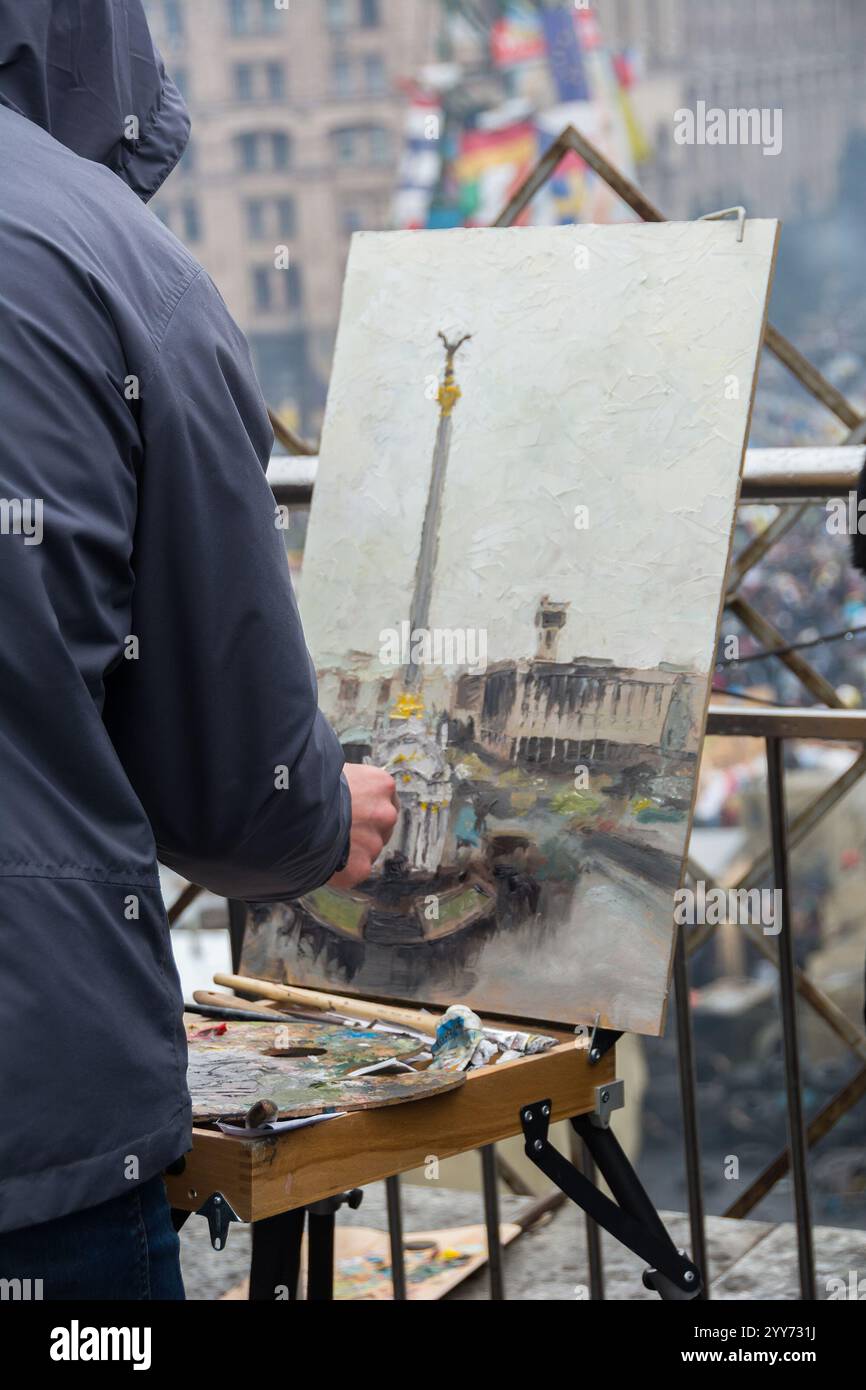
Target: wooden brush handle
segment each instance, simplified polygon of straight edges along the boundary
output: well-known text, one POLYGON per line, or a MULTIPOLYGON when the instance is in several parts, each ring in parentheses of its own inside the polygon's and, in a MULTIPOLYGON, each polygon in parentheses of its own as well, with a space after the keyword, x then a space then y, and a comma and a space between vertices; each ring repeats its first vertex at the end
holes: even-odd
POLYGON ((279 1022, 279 1012, 268 1003, 259 1003, 243 999, 238 996, 204 990, 199 990, 193 992, 193 1001, 203 1006, 235 1010, 265 1017, 272 1017, 279 1022))
POLYGON ((377 1020, 435 1035, 440 1017, 425 1010, 410 1009, 312 990, 291 985, 283 985, 248 977, 220 973, 213 976, 214 983, 229 988, 280 1002, 292 1003, 298 1006, 334 1012, 369 1021, 377 1020))

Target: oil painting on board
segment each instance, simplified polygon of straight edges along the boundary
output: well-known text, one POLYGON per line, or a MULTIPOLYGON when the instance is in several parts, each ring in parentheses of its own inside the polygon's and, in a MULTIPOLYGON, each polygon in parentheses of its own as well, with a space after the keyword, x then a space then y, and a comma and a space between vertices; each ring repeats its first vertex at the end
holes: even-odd
POLYGON ((320 701, 352 761, 372 760, 395 775, 401 806, 398 825, 370 880, 348 893, 326 886, 295 902, 252 911, 242 963, 247 973, 436 1005, 464 1002, 488 1014, 658 1033, 663 1026, 673 941, 673 900, 682 874, 741 466, 776 241, 776 223, 748 220, 739 240, 736 222, 362 234, 353 238, 300 591, 301 610, 319 678, 320 701))

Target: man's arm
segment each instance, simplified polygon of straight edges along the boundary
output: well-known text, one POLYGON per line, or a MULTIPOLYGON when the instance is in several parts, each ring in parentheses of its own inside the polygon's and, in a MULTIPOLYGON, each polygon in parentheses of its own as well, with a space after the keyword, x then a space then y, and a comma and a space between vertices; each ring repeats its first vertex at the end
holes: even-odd
MULTIPOLYGON (((154 830, 159 859, 185 877, 224 896, 275 901, 308 892, 331 877, 350 851, 351 800, 338 739, 317 709, 316 681, 300 623, 273 500, 265 475, 272 444, 271 430, 244 339, 206 274, 200 273, 176 306, 156 363, 141 384, 140 426, 144 447, 133 554, 132 659, 124 659, 107 681, 106 725, 154 830)), ((388 817, 384 784, 375 793, 378 821, 388 817)))

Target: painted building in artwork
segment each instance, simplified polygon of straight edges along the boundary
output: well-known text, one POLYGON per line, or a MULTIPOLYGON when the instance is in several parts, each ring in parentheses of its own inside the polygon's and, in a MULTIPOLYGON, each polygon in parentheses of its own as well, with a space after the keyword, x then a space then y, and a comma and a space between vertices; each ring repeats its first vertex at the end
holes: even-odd
MULTIPOLYGON (((494 663, 484 674, 445 674, 441 669, 425 673, 423 688, 425 710, 435 725, 429 736, 438 744, 443 726, 449 743, 457 739, 500 761, 539 764, 558 772, 582 762, 613 769, 636 760, 657 761, 667 756, 695 757, 706 686, 704 676, 672 669, 637 670, 590 658, 577 657, 567 661, 531 660, 494 663)), ((345 670, 319 672, 321 705, 338 730, 351 758, 370 756, 382 730, 393 728, 392 713, 401 675, 372 677, 368 658, 366 678, 347 677, 345 670)))
POLYGON ((614 768, 640 757, 654 761, 668 755, 696 755, 697 731, 705 693, 704 678, 679 671, 622 669, 606 662, 581 658, 568 662, 501 663, 486 673, 480 686, 473 677, 459 682, 454 712, 458 719, 472 718, 476 741, 484 751, 503 761, 538 764, 560 771, 584 763, 614 768))

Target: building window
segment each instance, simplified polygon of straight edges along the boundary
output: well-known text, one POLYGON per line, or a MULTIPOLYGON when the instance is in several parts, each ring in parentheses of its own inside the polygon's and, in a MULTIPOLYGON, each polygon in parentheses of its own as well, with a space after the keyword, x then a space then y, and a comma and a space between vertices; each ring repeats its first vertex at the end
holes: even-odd
POLYGON ((266 63, 267 93, 271 100, 282 100, 286 94, 285 70, 282 64, 275 62, 266 63))
POLYGON ((236 145, 240 167, 247 172, 253 171, 259 167, 259 136, 253 133, 244 133, 236 138, 236 145))
POLYGON ((356 132, 351 129, 342 129, 334 133, 333 139, 336 157, 340 164, 349 164, 355 162, 355 140, 356 132))
POLYGON ((332 65, 332 79, 333 89, 336 95, 343 97, 351 95, 353 88, 353 80, 352 65, 349 59, 341 56, 334 59, 332 65))
POLYGON ((265 33, 274 33, 278 31, 286 8, 278 9, 274 0, 259 0, 259 21, 261 31, 265 33))
POLYGON ((201 222, 198 205, 193 199, 187 199, 181 204, 182 228, 182 240, 193 244, 201 239, 201 222))
POLYGON ((244 103, 256 100, 278 100, 284 98, 286 89, 284 66, 278 62, 256 63, 245 62, 236 64, 234 68, 234 86, 236 99, 244 103))
POLYGON ((350 236, 359 231, 366 230, 377 230, 384 225, 384 214, 379 200, 370 196, 356 195, 353 200, 342 205, 340 212, 342 230, 345 235, 350 236))
POLYGON ((184 18, 181 0, 163 0, 164 24, 167 37, 171 42, 179 42, 184 36, 184 18))
POLYGON ((379 127, 372 127, 369 131, 369 150, 371 162, 378 164, 388 163, 391 152, 390 134, 386 129, 379 127))
POLYGON ((252 240, 262 240, 268 235, 265 223, 265 202, 261 199, 246 200, 245 207, 246 226, 248 238, 252 240))
POLYGON ((379 0, 360 0, 361 25, 365 28, 372 28, 379 27, 381 23, 381 17, 379 0))
POLYGON ((301 307, 302 300, 301 279, 299 269, 292 263, 286 270, 280 272, 283 279, 285 300, 288 308, 295 310, 301 307))
POLYGON ((183 99, 188 102, 190 98, 190 86, 188 70, 184 67, 172 67, 170 75, 183 99))
POLYGON ((297 235, 297 224, 295 202, 291 197, 280 197, 272 199, 262 198, 248 199, 245 204, 245 211, 247 234, 250 240, 260 241, 264 240, 291 239, 297 235))
POLYGON ((250 33, 250 18, 248 9, 247 0, 229 0, 229 17, 231 33, 235 36, 242 36, 250 33))
POLYGON ((273 0, 229 0, 229 25, 232 36, 241 37, 256 34, 264 34, 276 32, 281 21, 282 11, 277 8, 273 0))
POLYGON ((376 126, 343 128, 333 132, 331 137, 336 159, 340 164, 387 164, 391 157, 391 135, 387 129, 376 126))
POLYGON ((275 206, 277 225, 277 235, 287 238, 294 238, 297 234, 297 224, 296 209, 294 199, 287 197, 275 199, 275 206))
POLYGON ((310 427, 301 412, 302 403, 315 395, 308 362, 307 337, 301 329, 290 332, 251 332, 249 338, 256 370, 265 398, 278 410, 295 419, 299 427, 307 431, 310 427))
POLYGON ((252 271, 253 296, 255 309, 259 312, 269 312, 272 307, 272 278, 278 273, 273 266, 256 266, 252 271))
POLYGON ((282 310, 296 310, 300 308, 302 299, 301 277, 297 267, 292 264, 286 269, 277 269, 273 265, 255 266, 252 270, 252 284, 254 305, 257 312, 266 313, 282 310))
POLYGON ((238 166, 243 172, 254 172, 258 170, 284 170, 290 168, 292 152, 291 140, 285 132, 279 131, 245 132, 235 138, 236 157, 238 166))
POLYGON ((236 99, 243 102, 251 101, 254 95, 253 76, 252 66, 248 63, 235 64, 234 73, 234 82, 236 99))
POLYGON ((272 168, 277 169, 287 169, 291 161, 291 149, 289 137, 285 132, 272 132, 271 140, 272 168))
POLYGON ((385 65, 382 57, 377 54, 369 54, 364 56, 365 89, 370 94, 381 95, 386 91, 387 83, 385 65))
POLYGON ((347 0, 326 0, 326 21, 329 28, 334 29, 341 29, 348 27, 349 17, 347 0))
POLYGON ((193 174, 196 170, 197 156, 197 147, 194 143, 191 137, 179 161, 177 167, 177 172, 184 177, 193 174))

